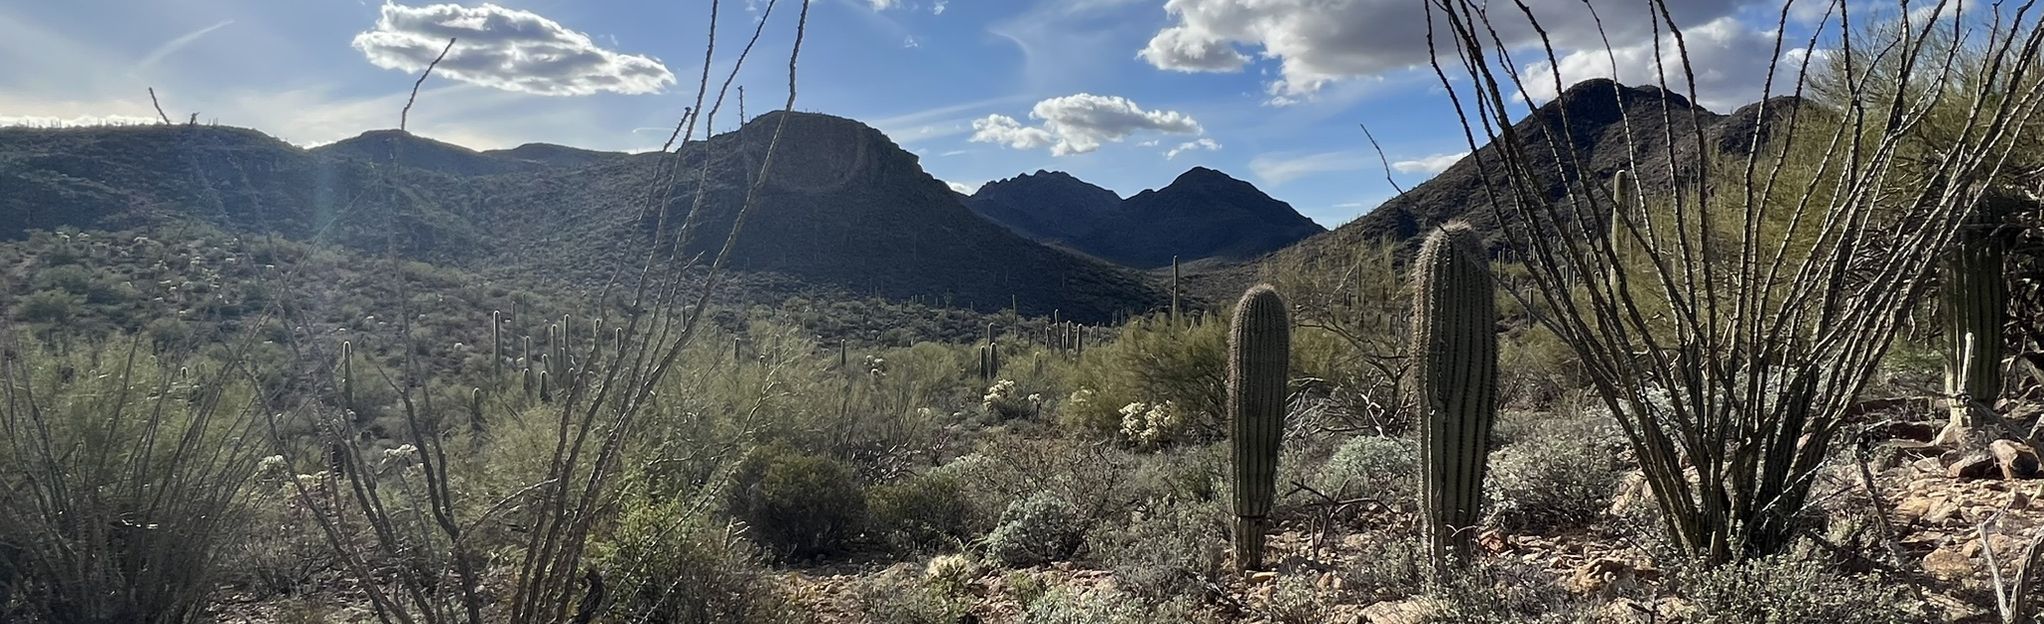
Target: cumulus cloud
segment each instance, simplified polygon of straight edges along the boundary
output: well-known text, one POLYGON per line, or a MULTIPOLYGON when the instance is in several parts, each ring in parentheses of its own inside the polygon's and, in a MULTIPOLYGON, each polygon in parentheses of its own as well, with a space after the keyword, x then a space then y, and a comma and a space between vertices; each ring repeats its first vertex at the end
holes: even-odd
POLYGON ((1438 154, 1421 157, 1416 159, 1396 161, 1391 164, 1392 169, 1402 173, 1415 173, 1436 174, 1448 168, 1468 155, 1467 150, 1462 152, 1438 154))
POLYGON ((948 0, 937 0, 933 3, 931 11, 935 15, 940 15, 944 13, 948 6, 948 0))
MULTIPOLYGON (((1773 32, 1757 30, 1729 16, 1686 29, 1682 38, 1695 73, 1697 104, 1719 112, 1727 112, 1760 99, 1775 40, 1773 32)), ((1665 76, 1671 88, 1684 93, 1683 62, 1673 35, 1663 35, 1658 56, 1651 38, 1637 44, 1604 49, 1575 51, 1560 58, 1558 66, 1541 60, 1525 68, 1526 95, 1541 101, 1552 99, 1568 86, 1591 78, 1611 78, 1625 84, 1656 84, 1665 76), (1555 82, 1556 67, 1560 76, 1559 84, 1555 82)), ((1777 91, 1793 84, 1802 51, 1785 52, 1776 81, 1777 91)))
MULTIPOLYGON (((1257 56, 1276 60, 1280 66, 1279 78, 1272 82, 1274 103, 1316 92, 1332 80, 1382 74, 1428 63, 1426 3, 1409 0, 1169 0, 1164 6, 1172 22, 1155 34, 1137 56, 1160 69, 1190 72, 1239 72, 1257 56)), ((1526 4, 1556 44, 1600 41, 1595 21, 1582 0, 1527 0, 1526 4)), ((1650 38, 1654 19, 1646 2, 1599 3, 1596 9, 1612 42, 1623 45, 1650 38)), ((1743 0, 1693 0, 1668 4, 1676 23, 1686 27, 1730 15, 1743 0)), ((1521 48, 1537 44, 1537 34, 1515 8, 1492 10, 1498 35, 1510 47, 1521 48)))
POLYGON ((374 28, 358 34, 351 43, 377 67, 412 72, 422 71, 454 37, 458 42, 436 69, 436 74, 460 81, 499 89, 545 95, 586 95, 602 92, 630 94, 656 93, 675 82, 675 76, 658 60, 647 56, 624 54, 601 48, 588 36, 535 13, 486 4, 471 8, 449 3, 418 6, 384 4, 374 28))
POLYGON ((973 133, 969 140, 977 142, 1000 144, 1015 149, 1033 149, 1050 145, 1057 141, 1050 132, 1041 128, 1023 126, 1014 118, 998 114, 991 114, 984 118, 972 121, 973 133))
POLYGON ((996 114, 974 121, 971 141, 1001 144, 1017 149, 1033 149, 1048 145, 1055 156, 1079 154, 1095 151, 1105 142, 1117 142, 1140 132, 1199 135, 1203 133, 1201 126, 1190 116, 1176 111, 1146 110, 1127 98, 1082 93, 1043 100, 1033 106, 1030 117, 1042 122, 1041 126, 1025 126, 1012 117, 996 114))
POLYGON ((944 181, 947 186, 955 192, 964 195, 971 195, 975 193, 981 185, 975 184, 967 184, 950 181, 944 181))
POLYGON ((1167 159, 1175 159, 1176 156, 1186 152, 1200 150, 1217 151, 1222 147, 1219 143, 1210 138, 1203 137, 1196 140, 1182 143, 1165 153, 1167 159))

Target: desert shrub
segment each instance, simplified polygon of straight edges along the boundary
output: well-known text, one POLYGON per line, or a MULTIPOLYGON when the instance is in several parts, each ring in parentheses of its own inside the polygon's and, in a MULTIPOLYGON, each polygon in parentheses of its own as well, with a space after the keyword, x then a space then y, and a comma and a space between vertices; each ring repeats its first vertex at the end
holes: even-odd
POLYGON ((1192 593, 1220 575, 1224 546, 1228 541, 1228 531, 1216 504, 1157 500, 1148 509, 1134 513, 1125 521, 1105 523, 1089 536, 1087 550, 1089 557, 1114 574, 1120 584, 1137 595, 1154 600, 1162 600, 1171 596, 1192 593))
POLYGON ((1001 421, 1033 418, 1042 399, 1039 394, 1023 395, 1013 380, 1003 379, 988 387, 982 398, 981 406, 984 413, 990 418, 1001 421))
POLYGON ((243 516, 248 482, 255 469, 258 419, 253 391, 232 368, 215 362, 157 357, 145 345, 133 340, 78 346, 60 353, 29 343, 0 360, 0 430, 11 434, 0 436, 0 563, 15 612, 1 616, 34 622, 184 622, 195 618, 223 576, 221 556, 243 516))
POLYGON ((980 564, 967 554, 948 554, 934 557, 925 565, 923 578, 925 584, 949 595, 963 595, 968 591, 970 585, 982 571, 980 564))
POLYGON ((1418 481, 1418 451, 1416 443, 1406 438, 1378 436, 1358 436, 1343 442, 1322 466, 1311 482, 1315 489, 1338 500, 1371 499, 1394 508, 1416 505, 1418 481))
POLYGON ((738 466, 730 508, 734 516, 746 522, 762 545, 783 557, 800 558, 833 555, 843 552, 867 519, 867 499, 850 466, 834 459, 804 454, 781 447, 767 447, 755 451, 738 466))
POLYGON ((626 509, 613 536, 597 545, 597 562, 615 589, 618 620, 664 624, 766 624, 800 621, 788 608, 788 599, 760 548, 742 537, 737 527, 710 522, 689 510, 690 501, 677 500, 662 504, 637 504, 626 509))
POLYGON ((15 319, 28 322, 59 323, 73 319, 83 313, 84 297, 62 290, 45 290, 35 292, 22 297, 14 304, 15 319))
POLYGON ((1317 624, 1332 620, 1332 608, 1331 597, 1318 590, 1311 577, 1304 575, 1283 575, 1276 579, 1265 606, 1269 621, 1284 624, 1317 624))
POLYGON ((1444 611, 1438 621, 1496 624, 1571 624, 1584 621, 1603 621, 1592 617, 1595 605, 1565 588, 1550 570, 1513 560, 1488 561, 1476 568, 1448 579, 1433 594, 1444 611))
POLYGON ((963 457, 934 471, 954 474, 970 485, 968 495, 977 516, 1000 519, 1014 502, 1039 494, 1049 494, 1075 507, 1088 526, 1125 510, 1132 504, 1148 498, 1140 483, 1130 477, 1142 463, 1138 456, 1109 443, 1057 438, 1033 438, 1009 435, 982 438, 977 453, 963 457))
POLYGON ((1607 443, 1618 435, 1580 418, 1568 419, 1534 415, 1520 419, 1539 419, 1548 426, 1520 425, 1533 432, 1493 452, 1485 490, 1492 523, 1513 532, 1535 532, 1586 525, 1604 516, 1622 474, 1607 443))
POLYGON ((1180 598, 1160 603, 1148 603, 1136 597, 1111 589, 1087 590, 1069 587, 1057 587, 1041 594, 1026 604, 1022 620, 1023 624, 1204 624, 1220 621, 1210 614, 1200 611, 1191 599, 1180 598))
POLYGON ((1690 601, 1697 611, 1689 621, 1705 624, 1734 623, 1781 624, 1815 622, 1830 624, 1872 624, 1880 622, 1910 621, 1912 597, 1905 588, 1880 582, 1876 577, 1841 574, 1826 562, 1791 553, 1718 566, 1676 569, 1673 581, 1675 592, 1690 601))
POLYGON ((1009 567, 1025 567, 1069 559, 1083 543, 1086 536, 1087 523, 1073 504, 1052 493, 1044 492, 1015 502, 1002 514, 999 524, 986 538, 987 551, 991 559, 1009 567))
POLYGON ((1387 539, 1373 539, 1363 542, 1362 553, 1355 559, 1361 564, 1341 570, 1344 590, 1353 594, 1364 603, 1393 600, 1415 595, 1425 589, 1422 583, 1431 565, 1420 542, 1411 534, 1401 534, 1387 539))
POLYGON ((932 583, 910 566, 901 565, 860 581, 853 591, 860 611, 874 624, 955 624, 965 615, 968 604, 961 596, 936 583, 932 583))
POLYGON ((1499 359, 1500 404, 1533 408, 1550 404, 1565 392, 1586 387, 1588 383, 1580 361, 1565 343, 1547 327, 1536 325, 1514 330, 1501 336, 1499 359))
POLYGON ((939 472, 913 475, 893 483, 876 486, 868 492, 869 530, 899 553, 915 553, 960 548, 974 536, 974 527, 983 523, 974 518, 975 511, 959 478, 953 473, 939 472))
POLYGON ((1059 420, 1067 428, 1101 437, 1114 437, 1123 427, 1123 408, 1131 404, 1174 404, 1186 422, 1183 426, 1203 440, 1221 436, 1219 418, 1225 402, 1226 323, 1218 320, 1197 325, 1183 324, 1175 326, 1163 318, 1144 318, 1123 326, 1116 341, 1086 350, 1073 372, 1077 392, 1088 392, 1085 401, 1069 401, 1060 407, 1059 420))

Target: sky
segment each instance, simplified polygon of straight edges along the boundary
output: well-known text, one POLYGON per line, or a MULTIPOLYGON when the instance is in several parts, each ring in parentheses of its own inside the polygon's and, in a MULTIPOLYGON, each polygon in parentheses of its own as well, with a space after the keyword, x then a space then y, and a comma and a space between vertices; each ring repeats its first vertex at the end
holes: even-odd
MULTIPOLYGON (((801 60, 795 108, 850 117, 874 126, 919 157, 926 171, 962 190, 1039 169, 1065 171, 1126 196, 1165 185, 1188 168, 1204 165, 1249 181, 1327 227, 1344 224, 1395 195, 1389 176, 1408 189, 1445 167, 1469 149, 1445 92, 1429 65, 1422 0, 813 0, 801 60), (1382 159, 1361 132, 1366 124, 1382 148, 1382 159)), ((458 41, 420 92, 407 126, 417 134, 484 150, 542 141, 595 149, 638 151, 658 148, 693 98, 704 71, 711 0, 506 0, 450 3, 349 0, 66 0, 0 3, 0 124, 144 123, 156 118, 150 88, 168 117, 250 127, 306 147, 395 126, 417 74, 454 36, 458 41)), ((1768 61, 1802 55, 1827 1, 1798 0, 1782 25, 1782 0, 1678 0, 1673 16, 1696 67, 1699 102, 1721 113, 1758 99, 1768 61)), ((1680 68, 1668 44, 1658 56, 1645 0, 1593 0, 1595 16, 1578 0, 1527 0, 1553 38, 1564 83, 1605 75, 1640 84, 1659 67, 1680 68)), ((788 95, 787 64, 798 0, 723 0, 717 7, 718 45, 708 58, 713 89, 733 67, 747 38, 764 19, 764 33, 737 75, 748 116, 780 107, 788 95)), ((1499 32, 1530 60, 1539 51, 1527 28, 1506 24, 1499 32)), ((726 131, 737 124, 735 90, 711 129, 726 131)), ((1535 104, 1555 94, 1551 82, 1526 89, 1535 104)))

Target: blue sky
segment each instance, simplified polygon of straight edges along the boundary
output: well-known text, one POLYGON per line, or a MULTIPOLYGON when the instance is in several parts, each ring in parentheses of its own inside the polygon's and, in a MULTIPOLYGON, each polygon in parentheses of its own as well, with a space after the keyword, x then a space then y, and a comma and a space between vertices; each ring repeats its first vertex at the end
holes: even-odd
MULTIPOLYGON (((797 108, 851 117, 875 126, 915 153, 935 177, 965 187, 1038 169, 1063 170, 1126 195, 1161 186, 1192 165, 1208 166, 1248 180, 1330 228, 1356 217, 1394 194, 1358 125, 1371 126, 1403 185, 1417 184, 1468 148, 1426 61, 1419 0, 819 0, 812 6, 797 108)), ((427 84, 410 119, 413 132, 479 149, 545 142, 619 151, 657 148, 694 92, 702 66, 709 0, 500 0, 494 4, 336 0, 63 0, 0 4, 0 123, 78 123, 153 119, 146 88, 155 87, 169 116, 256 128, 304 146, 394 126, 416 70, 451 32, 467 33, 446 66, 427 84), (530 51, 543 48, 562 62, 532 63, 530 51)), ((1758 97, 1760 72, 1771 57, 1779 0, 1683 0, 1676 11, 1700 73, 1700 101, 1721 112, 1758 97)), ((1656 62, 1642 0, 1596 1, 1610 36, 1610 55, 1578 0, 1532 0, 1557 40, 1565 81, 1615 73, 1621 81, 1643 82, 1656 62)), ((740 75, 751 115, 778 106, 786 95, 785 62, 798 0, 780 0, 755 54, 740 75)), ((721 78, 764 9, 767 0, 724 0, 714 75, 721 78)), ((1824 1, 1799 0, 1785 47, 1793 56, 1824 1)), ((735 103, 714 125, 732 128, 735 103)))

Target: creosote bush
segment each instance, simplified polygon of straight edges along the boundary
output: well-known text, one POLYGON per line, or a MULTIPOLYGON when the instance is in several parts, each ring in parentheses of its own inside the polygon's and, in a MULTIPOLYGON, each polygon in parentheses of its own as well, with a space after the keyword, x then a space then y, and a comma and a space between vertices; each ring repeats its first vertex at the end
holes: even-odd
POLYGON ((856 479, 851 466, 834 459, 805 454, 782 447, 769 447, 756 450, 737 468, 730 506, 733 515, 744 521, 761 544, 781 556, 797 559, 838 554, 844 552, 863 528, 868 514, 866 493, 856 479))

